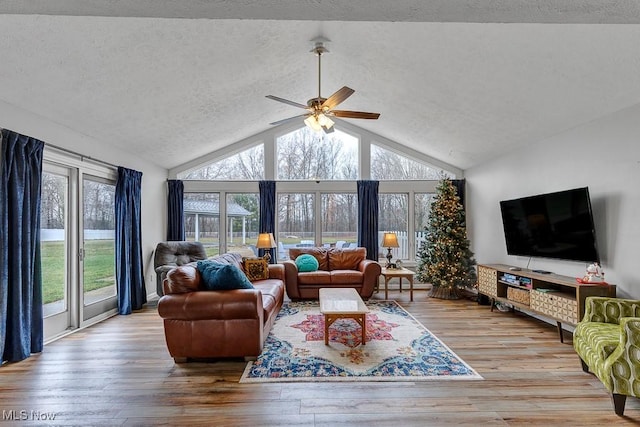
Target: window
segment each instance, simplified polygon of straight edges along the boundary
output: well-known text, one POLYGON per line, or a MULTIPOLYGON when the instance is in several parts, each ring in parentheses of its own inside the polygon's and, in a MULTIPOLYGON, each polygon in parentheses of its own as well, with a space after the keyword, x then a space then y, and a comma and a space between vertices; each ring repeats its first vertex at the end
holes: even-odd
POLYGON ((358 178, 358 139, 343 132, 337 130, 330 134, 318 133, 305 127, 277 138, 277 178, 283 180, 353 180, 358 178))
MULTIPOLYGON (((384 232, 392 232, 396 233, 398 240, 399 248, 392 249, 393 259, 409 259, 408 244, 408 194, 401 194, 379 194, 379 234, 378 243, 382 242, 382 237, 384 232)), ((386 248, 380 247, 381 254, 377 258, 382 258, 387 254, 386 248)))
MULTIPOLYGON (((278 245, 278 260, 286 259, 289 247, 314 245, 347 247, 357 243, 358 228, 357 180, 378 180, 380 200, 379 239, 385 230, 397 233, 402 248, 394 249, 395 257, 413 262, 423 225, 429 213, 420 210, 426 205, 439 180, 444 176, 454 178, 462 171, 408 149, 404 150, 401 144, 379 137, 348 122, 339 121, 336 131, 329 134, 317 133, 307 128, 289 124, 272 128, 207 156, 210 164, 199 170, 170 174, 185 181, 185 200, 194 195, 217 194, 211 202, 213 211, 191 210, 185 205, 187 239, 203 241, 210 255, 222 251, 236 251, 248 254, 253 254, 259 220, 258 208, 244 197, 255 198, 258 190, 258 180, 276 180, 276 220, 274 236, 278 245), (231 213, 236 205, 246 212, 231 213), (222 205, 220 211, 217 197, 222 205), (251 143, 258 145, 248 148, 251 143)), ((196 163, 189 162, 182 170, 192 167, 196 163)), ((381 249, 379 256, 386 256, 386 249, 381 249)))
POLYGON ((428 224, 431 206, 435 197, 435 193, 417 193, 414 195, 415 199, 414 213, 415 247, 415 253, 417 253, 425 239, 425 228, 428 224))
POLYGON ((282 193, 277 196, 278 204, 278 243, 282 243, 282 247, 278 246, 278 259, 283 260, 288 258, 288 248, 292 247, 309 246, 315 246, 314 194, 304 193, 282 193))
POLYGON ((261 144, 226 158, 217 161, 199 169, 186 173, 177 175, 180 179, 189 180, 257 180, 264 179, 264 145, 261 144))
POLYGON ((84 199, 83 220, 84 249, 83 266, 83 278, 84 304, 89 305, 116 295, 115 268, 115 185, 99 178, 86 176, 83 180, 83 195, 84 199))
POLYGON ((239 252, 246 256, 257 256, 258 254, 256 247, 257 238, 259 231, 259 196, 255 193, 228 193, 226 196, 227 201, 226 214, 228 223, 227 230, 227 252, 239 252))
POLYGON ((208 257, 219 254, 220 250, 220 208, 219 203, 220 197, 218 193, 185 193, 183 202, 185 221, 185 237, 187 241, 194 241, 201 242, 205 248, 208 257))
POLYGON ((46 317, 66 311, 68 306, 68 295, 67 226, 68 176, 56 173, 43 172, 42 177, 41 217, 41 253, 43 292, 43 313, 46 317))
POLYGON ((445 176, 456 178, 453 174, 438 168, 417 161, 378 146, 371 144, 371 161, 372 179, 379 180, 438 180, 445 176))
POLYGON ((358 204, 357 195, 354 193, 330 193, 321 195, 321 207, 322 241, 324 245, 334 246, 340 248, 355 245, 357 241, 357 229, 358 223, 357 216, 358 204))

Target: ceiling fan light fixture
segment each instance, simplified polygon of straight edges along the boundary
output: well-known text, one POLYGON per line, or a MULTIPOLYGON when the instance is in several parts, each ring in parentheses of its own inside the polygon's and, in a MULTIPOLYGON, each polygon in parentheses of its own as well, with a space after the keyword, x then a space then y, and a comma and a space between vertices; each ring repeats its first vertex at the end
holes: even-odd
POLYGON ((328 117, 324 114, 319 114, 318 117, 318 123, 323 127, 326 129, 329 129, 333 127, 335 123, 328 117))
POLYGON ((330 40, 320 37, 314 40, 315 44, 312 50, 318 58, 318 96, 308 100, 306 105, 268 94, 267 98, 306 110, 306 114, 270 123, 272 125, 278 125, 299 119, 299 117, 305 117, 304 122, 307 126, 317 132, 324 130, 325 133, 330 133, 334 131, 334 121, 329 116, 333 117, 365 119, 378 119, 380 113, 371 113, 358 111, 338 110, 334 109, 352 95, 355 91, 349 87, 345 86, 340 89, 327 98, 322 97, 321 92, 321 55, 328 52, 323 43, 330 40))
POLYGON ((315 115, 311 115, 304 120, 304 123, 310 128, 317 132, 322 130, 322 127, 319 122, 315 115))

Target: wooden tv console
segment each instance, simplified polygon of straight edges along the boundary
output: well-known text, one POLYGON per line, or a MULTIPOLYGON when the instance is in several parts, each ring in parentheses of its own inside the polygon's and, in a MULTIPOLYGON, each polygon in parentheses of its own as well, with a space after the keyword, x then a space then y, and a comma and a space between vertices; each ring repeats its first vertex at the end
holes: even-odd
POLYGON ((491 311, 497 301, 505 303, 516 309, 537 314, 556 320, 560 341, 564 343, 563 336, 562 323, 575 325, 583 318, 585 298, 589 296, 601 296, 616 297, 616 285, 594 284, 584 284, 578 283, 575 277, 571 277, 537 272, 527 269, 517 269, 509 265, 497 264, 478 265, 478 292, 491 298, 491 311))

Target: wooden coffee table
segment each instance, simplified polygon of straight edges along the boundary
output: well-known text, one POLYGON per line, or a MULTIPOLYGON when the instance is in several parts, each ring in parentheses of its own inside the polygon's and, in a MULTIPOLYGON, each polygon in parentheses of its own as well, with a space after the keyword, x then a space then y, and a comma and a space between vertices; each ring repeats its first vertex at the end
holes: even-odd
POLYGON ((324 335, 325 341, 325 345, 328 345, 329 337, 328 330, 332 323, 341 318, 350 318, 355 320, 361 326, 362 334, 362 345, 366 345, 366 313, 369 311, 357 291, 352 288, 319 288, 320 312, 324 315, 325 321, 324 335))

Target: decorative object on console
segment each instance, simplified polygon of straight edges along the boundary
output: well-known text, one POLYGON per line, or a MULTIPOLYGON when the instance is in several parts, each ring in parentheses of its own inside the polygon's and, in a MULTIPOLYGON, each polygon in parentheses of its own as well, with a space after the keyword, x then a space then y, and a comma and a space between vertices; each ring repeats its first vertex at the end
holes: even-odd
POLYGON ((604 277, 604 273, 597 262, 589 265, 586 270, 586 274, 581 279, 579 278, 576 280, 580 283, 584 283, 595 284, 599 283, 602 284, 606 284, 604 277))
POLYGON ((390 269, 392 257, 392 248, 398 248, 399 246, 396 234, 392 232, 386 233, 386 231, 383 235, 383 239, 381 245, 382 247, 386 247, 388 250, 386 257, 388 261, 387 262, 386 267, 390 269))
POLYGON ((256 249, 265 249, 264 259, 269 263, 271 259, 270 249, 277 247, 274 237, 272 233, 260 233, 257 240, 256 249))

